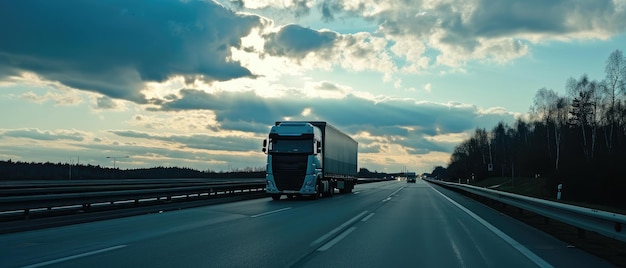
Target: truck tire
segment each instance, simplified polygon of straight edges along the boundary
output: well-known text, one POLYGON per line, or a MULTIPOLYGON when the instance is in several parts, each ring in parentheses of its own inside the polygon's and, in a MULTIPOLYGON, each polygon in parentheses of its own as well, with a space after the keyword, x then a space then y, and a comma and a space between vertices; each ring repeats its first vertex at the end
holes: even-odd
POLYGON ((279 194, 272 194, 271 196, 273 200, 278 201, 276 200, 280 200, 281 195, 279 194))
POLYGON ((331 183, 333 182, 329 181, 328 182, 328 191, 324 191, 322 194, 323 197, 330 197, 331 195, 331 186, 332 184, 331 183))
POLYGON ((321 190, 322 188, 320 183, 318 182, 315 187, 315 193, 311 196, 313 200, 317 200, 322 194, 321 190))

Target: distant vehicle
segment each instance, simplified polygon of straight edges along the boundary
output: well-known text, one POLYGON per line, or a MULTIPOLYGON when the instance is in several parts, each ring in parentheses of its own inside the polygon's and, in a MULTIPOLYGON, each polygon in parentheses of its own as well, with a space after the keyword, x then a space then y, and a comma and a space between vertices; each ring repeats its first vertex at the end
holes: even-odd
POLYGON ((406 179, 407 183, 416 183, 416 177, 409 177, 406 179))
POLYGON ((328 123, 321 121, 277 121, 270 131, 269 138, 263 141, 263 150, 267 155, 266 191, 275 200, 279 200, 284 193, 288 197, 307 195, 316 199, 320 196, 332 196, 336 187, 340 193, 348 193, 352 191, 357 181, 357 159, 358 143, 349 136, 343 133, 328 123))

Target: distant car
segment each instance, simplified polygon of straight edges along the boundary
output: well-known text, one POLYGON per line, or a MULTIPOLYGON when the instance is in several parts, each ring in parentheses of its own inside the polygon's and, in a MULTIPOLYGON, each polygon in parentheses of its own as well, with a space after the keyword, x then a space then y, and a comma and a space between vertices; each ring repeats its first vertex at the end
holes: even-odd
POLYGON ((416 178, 414 177, 411 177, 407 178, 407 183, 416 183, 416 178))

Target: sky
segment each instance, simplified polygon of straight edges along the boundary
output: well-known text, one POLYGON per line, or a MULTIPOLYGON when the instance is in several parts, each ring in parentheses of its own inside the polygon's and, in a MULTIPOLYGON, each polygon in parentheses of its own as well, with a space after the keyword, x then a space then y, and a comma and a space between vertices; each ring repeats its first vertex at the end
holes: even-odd
POLYGON ((472 135, 476 128, 492 129, 499 121, 512 125, 517 118, 526 118, 538 88, 549 88, 565 95, 565 80, 587 74, 592 80, 602 80, 607 59, 612 51, 626 49, 626 0, 520 0, 498 1, 476 0, 223 0, 219 1, 173 0, 99 1, 65 0, 48 1, 12 0, 0 2, 0 130, 0 160, 85 164, 113 167, 124 169, 179 166, 202 170, 223 171, 265 167, 266 156, 261 152, 262 142, 276 120, 326 120, 359 142, 359 167, 381 172, 431 172, 435 166, 446 166, 455 146, 472 135))

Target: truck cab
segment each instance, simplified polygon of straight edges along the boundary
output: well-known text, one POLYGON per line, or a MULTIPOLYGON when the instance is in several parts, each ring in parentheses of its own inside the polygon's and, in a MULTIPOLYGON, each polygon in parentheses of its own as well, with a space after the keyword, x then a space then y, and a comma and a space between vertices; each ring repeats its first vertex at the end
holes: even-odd
POLYGON ((332 185, 322 180, 323 176, 322 170, 323 166, 322 133, 318 127, 306 122, 282 122, 272 127, 269 134, 269 138, 264 141, 263 151, 267 154, 267 159, 266 192, 270 194, 274 200, 278 200, 282 194, 292 197, 295 195, 309 195, 315 198, 321 194, 330 192, 332 185))

